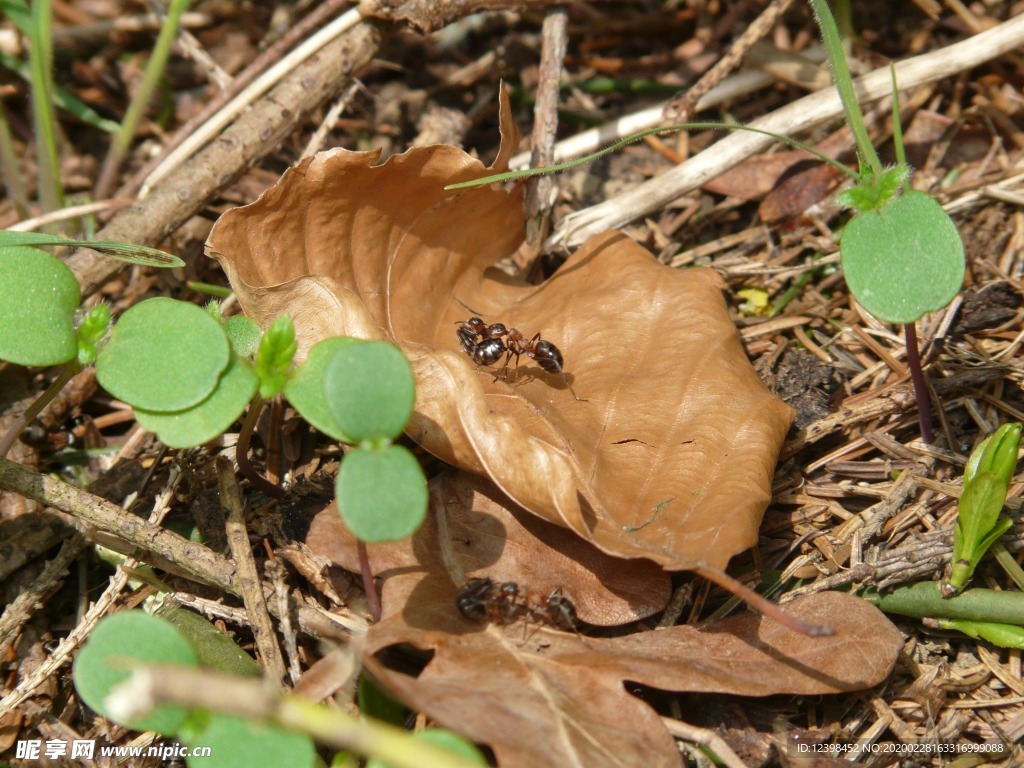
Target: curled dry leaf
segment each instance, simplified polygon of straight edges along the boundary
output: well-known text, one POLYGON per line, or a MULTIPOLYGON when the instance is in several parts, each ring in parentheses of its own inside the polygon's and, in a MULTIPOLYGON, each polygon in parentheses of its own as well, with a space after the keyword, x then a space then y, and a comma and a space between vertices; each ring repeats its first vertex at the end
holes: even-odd
MULTIPOLYGON (((485 166, 454 146, 418 147, 378 165, 379 152, 326 151, 300 164, 256 202, 220 217, 207 248, 223 265, 246 313, 263 324, 284 311, 293 315, 303 351, 324 337, 336 335, 392 339, 408 355, 417 379, 417 405, 407 433, 429 451, 455 466, 489 477, 516 505, 587 538, 609 554, 650 558, 668 569, 685 569, 699 562, 723 568, 733 554, 753 545, 767 501, 775 460, 792 417, 791 410, 765 389, 748 362, 721 295, 722 282, 712 270, 672 271, 620 232, 592 237, 554 276, 539 286, 520 283, 490 267, 522 245, 523 227, 519 189, 480 188, 452 193, 444 185, 487 175, 485 166), (568 379, 583 401, 576 401, 561 378, 524 357, 506 379, 493 380, 497 368, 477 368, 461 349, 454 324, 473 315, 521 329, 527 338, 538 332, 561 349, 568 379)), ((494 168, 503 169, 515 145, 506 100, 501 108, 504 141, 494 168)))
POLYGON ((367 669, 402 701, 471 739, 491 745, 502 767, 547 765, 626 766, 679 766, 679 754, 658 716, 642 700, 626 693, 626 681, 670 691, 717 692, 756 696, 784 693, 811 695, 859 690, 886 679, 902 646, 902 635, 878 610, 861 599, 842 593, 821 593, 787 604, 787 609, 807 623, 830 623, 837 629, 834 638, 809 638, 795 633, 760 615, 746 614, 710 623, 704 629, 682 626, 612 638, 597 638, 521 623, 509 626, 480 625, 462 618, 456 607, 454 587, 444 574, 405 571, 386 579, 383 590, 384 620, 370 628, 367 638, 367 669), (404 643, 433 654, 418 676, 388 666, 379 652, 404 643))
MULTIPOLYGON (((625 561, 605 554, 565 529, 539 519, 510 504, 492 483, 476 475, 461 473, 437 477, 430 483, 430 514, 415 536, 403 541, 370 545, 367 552, 373 574, 386 580, 398 573, 430 573, 448 580, 453 588, 471 577, 485 576, 499 582, 514 581, 530 591, 546 595, 559 588, 573 601, 580 619, 594 625, 622 625, 649 616, 665 608, 670 592, 669 576, 653 562, 639 559, 625 561), (446 536, 439 536, 438 515, 444 515, 446 536)), ((353 572, 360 571, 355 539, 345 527, 333 502, 315 516, 305 542, 314 552, 353 572)), ((392 603, 385 606, 389 613, 402 608, 392 603)))

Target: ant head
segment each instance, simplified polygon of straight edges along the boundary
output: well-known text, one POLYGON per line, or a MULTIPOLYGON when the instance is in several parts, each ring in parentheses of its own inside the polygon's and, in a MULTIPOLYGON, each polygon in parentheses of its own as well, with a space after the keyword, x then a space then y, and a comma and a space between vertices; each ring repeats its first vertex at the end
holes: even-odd
POLYGON ((478 621, 485 619, 488 614, 489 605, 492 598, 494 586, 489 578, 476 578, 469 580, 457 593, 456 604, 461 614, 468 619, 478 621))
POLYGON ((464 321, 455 321, 454 324, 458 325, 465 329, 474 331, 476 333, 482 333, 487 327, 481 318, 477 317, 472 317, 464 321))

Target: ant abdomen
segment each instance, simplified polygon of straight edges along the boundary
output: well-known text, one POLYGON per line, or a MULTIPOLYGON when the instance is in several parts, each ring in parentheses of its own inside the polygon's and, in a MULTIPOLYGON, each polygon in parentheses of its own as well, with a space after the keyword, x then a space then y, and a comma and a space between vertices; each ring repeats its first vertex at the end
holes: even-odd
POLYGON ((532 350, 527 350, 528 356, 533 358, 544 370, 550 373, 563 373, 564 361, 559 349, 553 344, 544 340, 539 340, 533 346, 532 350))
POLYGON ((499 339, 494 338, 490 339, 485 339, 473 347, 471 352, 467 350, 476 364, 481 365, 490 365, 496 363, 506 351, 502 342, 499 339))

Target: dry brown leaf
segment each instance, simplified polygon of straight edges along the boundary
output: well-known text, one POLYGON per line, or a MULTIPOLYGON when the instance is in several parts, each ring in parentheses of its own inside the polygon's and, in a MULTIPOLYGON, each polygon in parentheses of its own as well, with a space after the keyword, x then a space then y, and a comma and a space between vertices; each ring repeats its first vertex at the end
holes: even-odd
MULTIPOLYGON (((451 583, 462 584, 469 576, 486 576, 496 581, 515 581, 533 592, 546 595, 558 588, 574 601, 580 619, 594 625, 618 625, 642 619, 664 609, 671 591, 668 577, 660 567, 646 560, 623 560, 606 555, 563 528, 544 521, 511 504, 489 480, 466 473, 436 477, 430 484, 431 512, 423 526, 410 540, 368 546, 369 562, 374 574, 386 579, 398 572, 447 573, 451 583), (449 543, 443 545, 438 536, 437 513, 444 513, 449 543)), ((314 552, 353 572, 359 571, 355 539, 345 527, 333 502, 315 516, 305 542, 314 552)))
MULTIPOLYGON (((443 185, 488 174, 482 164, 452 146, 416 148, 376 166, 379 153, 325 152, 302 163, 253 204, 222 215, 208 241, 208 251, 222 263, 246 313, 263 324, 284 311, 293 315, 303 351, 325 337, 337 335, 393 339, 410 358, 417 380, 417 406, 407 432, 425 448, 451 464, 487 476, 518 505, 543 518, 569 528, 612 555, 650 558, 668 569, 685 569, 701 562, 723 568, 733 554, 754 545, 776 460, 792 411, 764 388, 747 360, 721 294, 722 282, 712 270, 677 271, 663 266, 624 235, 613 231, 590 239, 552 278, 538 286, 523 284, 489 267, 520 247, 523 227, 519 192, 488 187, 450 194, 443 185), (524 358, 517 377, 493 382, 494 369, 477 369, 460 348, 454 324, 472 314, 545 336, 562 350, 569 380, 584 402, 575 401, 562 380, 524 358)), ((502 168, 516 142, 505 140, 495 167, 502 168)), ((505 138, 512 133, 506 101, 502 111, 505 138)))
POLYGON ((877 684, 887 677, 902 646, 902 635, 877 609, 859 598, 840 593, 821 593, 789 604, 786 609, 811 624, 829 622, 837 629, 834 638, 807 638, 756 614, 746 614, 718 621, 702 629, 685 626, 612 638, 595 638, 521 623, 510 626, 480 625, 462 618, 455 605, 455 587, 444 574, 403 572, 386 579, 383 591, 384 619, 368 631, 366 668, 404 702, 475 741, 491 745, 502 768, 543 765, 679 766, 679 755, 658 716, 643 701, 626 693, 625 681, 673 691, 716 692, 758 696, 780 693, 811 695, 857 690, 877 684), (419 675, 388 667, 377 653, 401 643, 433 654, 419 675))
MULTIPOLYGON (((799 216, 821 200, 843 177, 842 173, 801 150, 795 150, 758 155, 735 167, 704 185, 704 190, 748 200, 763 199, 758 211, 762 220, 768 223, 784 221, 799 216)), ((814 148, 829 157, 839 159, 850 154, 853 146, 852 135, 848 127, 842 127, 814 148)))

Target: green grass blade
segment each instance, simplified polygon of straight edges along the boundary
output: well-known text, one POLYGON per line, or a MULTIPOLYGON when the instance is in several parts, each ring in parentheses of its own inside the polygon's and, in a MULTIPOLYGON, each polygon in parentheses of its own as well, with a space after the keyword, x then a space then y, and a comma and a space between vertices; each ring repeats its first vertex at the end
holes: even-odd
POLYGON ((52 98, 53 86, 52 65, 53 61, 52 42, 52 6, 50 0, 36 0, 31 4, 30 56, 31 84, 36 151, 39 170, 39 197, 43 213, 63 208, 63 190, 60 177, 56 122, 52 98))
POLYGON ((863 162, 867 164, 873 177, 878 178, 884 169, 868 134, 847 63, 841 38, 834 19, 825 0, 810 0, 828 55, 833 74, 833 80, 842 101, 848 124, 854 135, 860 156, 863 162))
POLYGON ((0 105, 0 170, 9 198, 13 203, 20 218, 27 218, 30 214, 28 195, 19 169, 17 155, 7 117, 6 108, 0 105))
POLYGON ((151 247, 116 241, 93 241, 72 239, 59 236, 32 232, 16 232, 0 230, 0 246, 13 246, 17 245, 40 246, 54 245, 91 248, 113 258, 126 262, 148 266, 171 268, 185 267, 185 262, 178 257, 151 247))
MULTIPOLYGON (((83 122, 109 133, 115 133, 119 127, 118 123, 103 117, 89 106, 75 97, 63 88, 55 87, 53 94, 53 98, 55 106, 70 113, 83 122)), ((16 58, 4 53, 0 52, 0 65, 15 73, 27 82, 31 83, 31 76, 30 67, 16 58)))
POLYGON ((112 190, 118 169, 129 148, 147 106, 159 82, 171 53, 174 40, 178 33, 182 16, 190 4, 192 0, 172 0, 168 9, 167 16, 159 34, 152 53, 146 65, 141 82, 122 120, 104 163, 97 189, 97 197, 105 197, 112 190))
POLYGON ((859 179, 859 175, 852 169, 805 144, 789 137, 749 126, 717 122, 694 122, 656 127, 641 131, 626 137, 594 153, 572 160, 546 167, 525 169, 500 173, 468 181, 446 185, 444 189, 448 191, 468 188, 529 177, 565 171, 598 159, 627 145, 648 136, 685 130, 739 130, 769 136, 781 142, 806 152, 854 179, 859 179))
POLYGON ((19 31, 27 37, 31 37, 31 29, 32 23, 31 14, 28 4, 23 0, 0 0, 0 11, 6 16, 14 22, 19 31))

